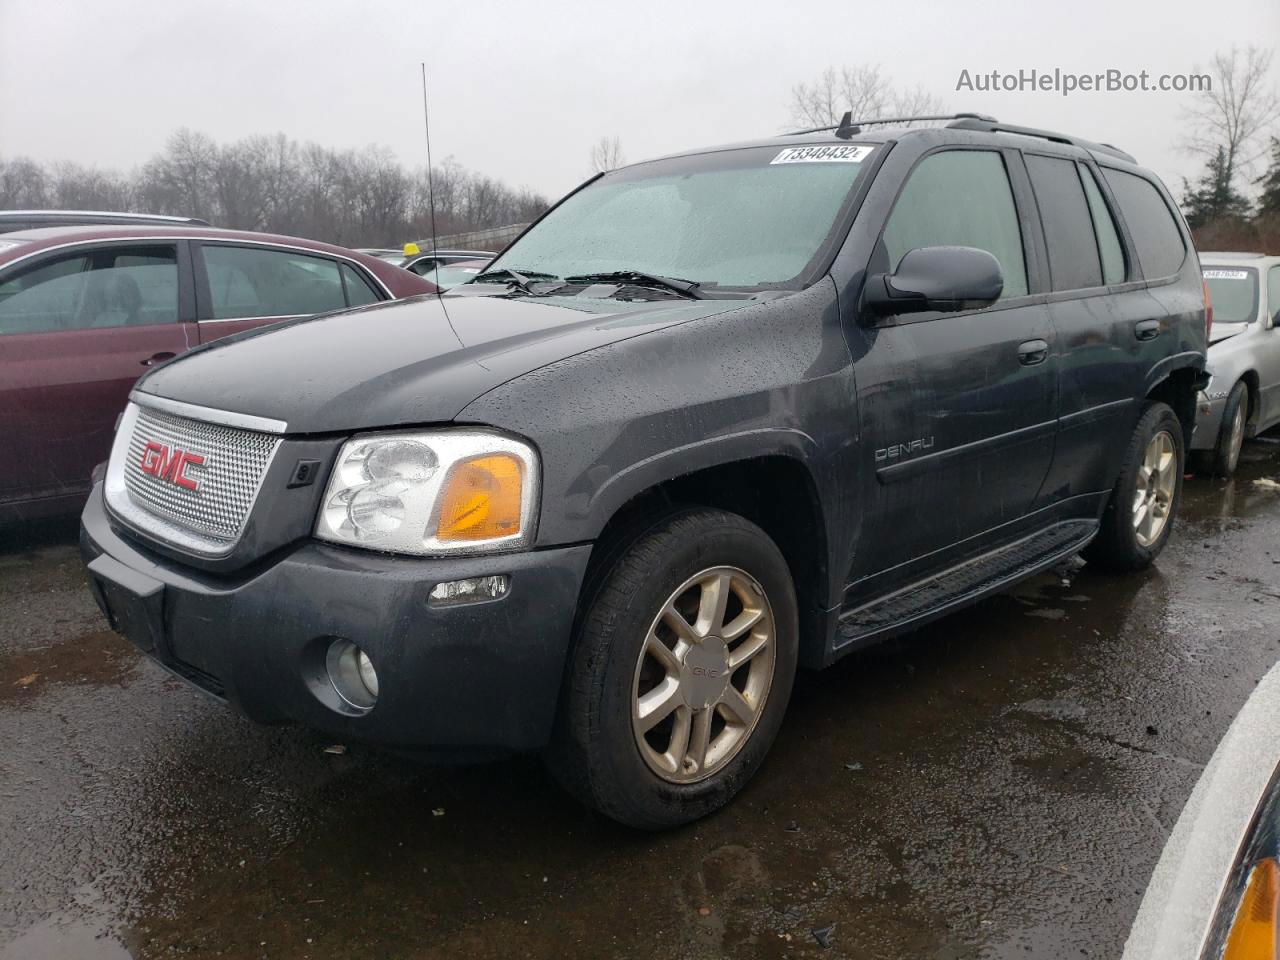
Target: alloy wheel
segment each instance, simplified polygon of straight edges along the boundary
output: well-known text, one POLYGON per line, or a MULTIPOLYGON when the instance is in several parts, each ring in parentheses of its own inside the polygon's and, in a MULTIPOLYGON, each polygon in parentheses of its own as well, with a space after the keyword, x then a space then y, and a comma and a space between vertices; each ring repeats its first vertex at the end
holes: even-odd
POLYGON ((776 636, 773 612, 763 588, 754 578, 739 568, 723 566, 700 571, 676 588, 653 619, 636 664, 633 683, 632 722, 635 741, 646 764, 656 774, 671 783, 692 783, 709 777, 729 763, 749 739, 763 710, 774 676, 776 636))
POLYGON ((1172 436, 1164 429, 1154 435, 1148 444, 1137 477, 1132 519, 1137 541, 1144 549, 1158 541, 1168 522, 1178 478, 1178 465, 1175 445, 1172 436))

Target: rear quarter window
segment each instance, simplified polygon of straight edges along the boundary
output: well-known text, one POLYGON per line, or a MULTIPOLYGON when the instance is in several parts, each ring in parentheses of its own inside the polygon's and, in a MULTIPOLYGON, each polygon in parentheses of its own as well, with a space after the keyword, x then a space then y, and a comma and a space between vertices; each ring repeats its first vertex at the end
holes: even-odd
POLYGON ((1186 258, 1186 248, 1174 214, 1156 186, 1145 178, 1119 170, 1103 167, 1104 175, 1119 205, 1122 216, 1128 226, 1145 279, 1153 280, 1176 275, 1186 258))

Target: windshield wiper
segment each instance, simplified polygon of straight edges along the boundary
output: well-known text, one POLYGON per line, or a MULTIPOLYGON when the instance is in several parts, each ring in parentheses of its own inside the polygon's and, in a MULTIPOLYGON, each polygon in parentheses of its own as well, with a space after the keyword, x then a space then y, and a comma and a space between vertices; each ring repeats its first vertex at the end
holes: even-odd
POLYGON ((705 295, 699 291, 700 283, 683 279, 650 274, 633 270, 613 271, 564 277, 565 283, 625 281, 638 286, 646 286, 669 290, 694 299, 704 299, 705 295))
POLYGON ((504 282, 528 294, 534 294, 531 283, 537 281, 556 281, 560 279, 553 274, 530 270, 518 270, 503 267, 492 271, 481 272, 470 282, 504 282))

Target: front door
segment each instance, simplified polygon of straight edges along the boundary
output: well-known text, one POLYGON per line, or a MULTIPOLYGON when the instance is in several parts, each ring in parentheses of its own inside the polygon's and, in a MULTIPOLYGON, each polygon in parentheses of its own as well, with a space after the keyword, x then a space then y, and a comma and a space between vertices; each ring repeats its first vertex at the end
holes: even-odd
POLYGON ((907 314, 879 319, 869 338, 869 351, 859 363, 858 405, 865 457, 871 458, 863 493, 865 525, 850 570, 850 583, 877 575, 875 591, 891 586, 896 574, 905 579, 949 563, 983 534, 1018 520, 1032 510, 1053 454, 1056 388, 1053 333, 1044 304, 1028 295, 1028 247, 1006 164, 1017 158, 994 150, 949 149, 927 155, 913 169, 890 214, 868 272, 892 271, 909 249, 959 244, 989 251, 1000 261, 1005 282, 1001 298, 989 308, 953 314, 907 314))
POLYGON ((191 322, 182 322, 180 289, 185 289, 186 256, 179 243, 149 241, 142 244, 111 244, 50 256, 28 264, 17 264, 0 279, 0 406, 5 412, 5 429, 0 432, 0 502, 15 502, 84 494, 93 467, 109 455, 115 423, 136 380, 151 366, 183 352, 196 341, 191 322))

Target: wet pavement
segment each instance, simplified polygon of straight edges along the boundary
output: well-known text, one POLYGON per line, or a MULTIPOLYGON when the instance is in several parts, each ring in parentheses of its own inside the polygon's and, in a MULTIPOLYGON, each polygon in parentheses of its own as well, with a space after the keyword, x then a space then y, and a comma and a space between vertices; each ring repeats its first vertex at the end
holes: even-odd
POLYGON ((1165 837, 1215 744, 1258 679, 1280 656, 1280 488, 1280 443, 1252 443, 1233 482, 1190 480, 1175 537, 1154 570, 1129 578, 1106 578, 1073 563, 907 637, 800 678, 784 729, 763 771, 730 808, 697 825, 664 835, 635 834, 585 812, 560 793, 531 758, 471 768, 427 769, 353 744, 342 754, 305 730, 258 728, 169 677, 106 630, 83 584, 71 523, 0 534, 0 960, 196 956, 308 958, 667 957, 1045 958, 1117 957, 1165 837))

